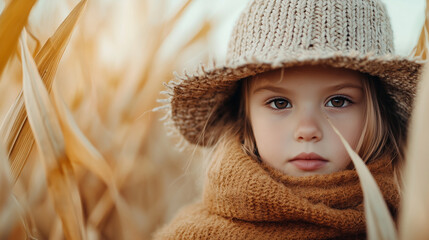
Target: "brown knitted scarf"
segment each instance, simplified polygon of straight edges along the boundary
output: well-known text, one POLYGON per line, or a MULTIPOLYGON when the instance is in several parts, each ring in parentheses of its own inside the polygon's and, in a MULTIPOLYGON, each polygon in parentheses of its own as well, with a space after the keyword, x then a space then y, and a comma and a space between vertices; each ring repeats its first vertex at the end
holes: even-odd
MULTIPOLYGON (((301 239, 362 239, 366 238, 365 229, 365 221, 362 192, 358 177, 353 169, 326 175, 319 175, 304 177, 295 177, 287 176, 260 163, 251 158, 241 150, 240 143, 231 146, 220 160, 212 163, 208 171, 208 176, 204 190, 203 201, 183 209, 170 224, 165 227, 155 235, 156 239, 301 239)), ((394 182, 392 166, 387 159, 381 159, 368 165, 382 192, 391 211, 395 215, 399 200, 398 192, 394 182)))

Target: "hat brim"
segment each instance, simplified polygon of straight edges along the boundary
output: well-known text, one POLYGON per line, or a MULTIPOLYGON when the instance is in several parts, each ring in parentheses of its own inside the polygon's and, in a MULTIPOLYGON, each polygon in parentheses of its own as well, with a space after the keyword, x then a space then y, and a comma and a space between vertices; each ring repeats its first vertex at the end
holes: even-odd
POLYGON ((171 101, 171 116, 175 126, 188 142, 203 146, 209 146, 213 143, 213 135, 217 135, 219 119, 229 119, 223 115, 230 114, 227 110, 229 106, 224 106, 227 100, 236 90, 237 82, 244 78, 275 69, 310 65, 320 65, 353 70, 379 77, 384 84, 387 93, 397 105, 393 107, 402 122, 407 123, 410 115, 416 90, 417 82, 424 62, 420 60, 393 55, 377 56, 371 53, 363 54, 356 52, 334 52, 326 53, 307 52, 303 53, 284 54, 280 57, 261 59, 254 57, 243 59, 237 63, 218 67, 206 68, 202 67, 194 73, 179 77, 175 82, 170 84, 173 90, 173 95, 171 101))

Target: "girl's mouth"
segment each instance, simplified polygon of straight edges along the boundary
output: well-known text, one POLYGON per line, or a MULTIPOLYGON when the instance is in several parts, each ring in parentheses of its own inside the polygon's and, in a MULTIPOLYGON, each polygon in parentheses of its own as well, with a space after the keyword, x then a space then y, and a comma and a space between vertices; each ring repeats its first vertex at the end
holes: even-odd
POLYGON ((319 155, 315 153, 302 153, 289 160, 290 164, 291 163, 296 167, 301 170, 304 171, 314 171, 321 168, 327 164, 328 160, 325 159, 319 155))

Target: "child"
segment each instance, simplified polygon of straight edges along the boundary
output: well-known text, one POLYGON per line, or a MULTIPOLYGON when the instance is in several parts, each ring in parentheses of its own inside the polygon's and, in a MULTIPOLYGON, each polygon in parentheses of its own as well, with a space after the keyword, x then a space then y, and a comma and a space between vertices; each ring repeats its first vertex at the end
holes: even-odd
POLYGON ((396 177, 402 160, 407 126, 420 69, 420 63, 394 55, 391 30, 387 14, 381 3, 376 0, 251 0, 236 24, 229 46, 226 66, 203 70, 172 84, 171 115, 176 128, 191 143, 203 146, 213 146, 215 150, 208 169, 202 201, 183 209, 172 222, 155 234, 157 239, 324 239, 365 238, 366 234, 362 192, 357 174, 345 149, 330 124, 334 125, 366 163, 377 182, 391 212, 395 218, 399 202, 399 191, 396 177))

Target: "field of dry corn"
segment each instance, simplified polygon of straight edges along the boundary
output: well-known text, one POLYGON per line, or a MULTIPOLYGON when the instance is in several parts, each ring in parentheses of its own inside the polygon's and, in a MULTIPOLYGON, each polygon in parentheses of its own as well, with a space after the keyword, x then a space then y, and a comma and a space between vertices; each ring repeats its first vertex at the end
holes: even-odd
MULTIPOLYGON (((198 21, 187 21, 186 32, 177 31, 183 24, 183 20, 196 2, 191 0, 123 0, 119 1, 107 0, 0 0, 0 239, 149 239, 154 230, 170 219, 181 206, 194 200, 199 194, 201 187, 202 151, 192 148, 180 149, 183 144, 167 132, 161 119, 166 117, 160 92, 164 90, 163 84, 173 78, 173 72, 201 63, 207 63, 211 57, 207 48, 214 47, 213 32, 227 14, 201 15, 198 21)), ((429 75, 425 76, 419 92, 408 151, 404 200, 399 227, 400 239, 429 239, 429 189, 426 184, 429 180, 429 148, 424 144, 429 133, 427 106, 429 99, 429 75)), ((426 22, 414 53, 427 59, 428 37, 426 22)))
POLYGON ((0 152, 1 156, 0 239, 149 239, 152 232, 171 217, 179 207, 193 199, 200 189, 194 180, 200 173, 196 167, 198 154, 191 151, 179 151, 173 138, 168 137, 161 120, 165 113, 161 111, 153 113, 152 109, 163 104, 156 101, 164 97, 158 93, 164 89, 163 83, 173 78, 173 71, 182 69, 187 64, 207 61, 207 37, 210 33, 213 19, 201 18, 201 22, 188 27, 189 33, 184 37, 177 34, 174 30, 188 10, 193 1, 179 1, 175 5, 168 1, 70 1, 53 1, 16 0, 3 3, 3 11, 0 18, 0 93, 1 139, 0 152))

